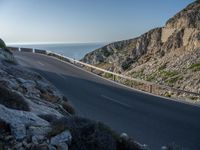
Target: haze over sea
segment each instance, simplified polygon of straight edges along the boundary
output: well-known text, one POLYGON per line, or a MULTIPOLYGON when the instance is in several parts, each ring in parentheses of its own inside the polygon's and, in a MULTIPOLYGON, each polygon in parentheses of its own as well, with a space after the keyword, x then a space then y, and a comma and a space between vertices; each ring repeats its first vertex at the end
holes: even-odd
POLYGON ((8 46, 14 46, 24 48, 30 48, 46 50, 52 51, 57 53, 62 54, 69 57, 74 58, 78 60, 79 60, 84 57, 84 55, 92 51, 105 45, 107 43, 63 43, 61 44, 11 44, 8 46))

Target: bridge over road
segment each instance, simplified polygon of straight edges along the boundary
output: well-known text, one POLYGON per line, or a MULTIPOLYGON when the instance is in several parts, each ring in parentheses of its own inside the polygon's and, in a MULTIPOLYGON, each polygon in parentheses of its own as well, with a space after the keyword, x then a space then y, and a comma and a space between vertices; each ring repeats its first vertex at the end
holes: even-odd
POLYGON ((23 52, 14 52, 15 56, 20 64, 37 71, 56 86, 72 103, 75 107, 79 115, 92 119, 98 120, 103 122, 119 132, 125 132, 134 137, 134 139, 140 142, 149 145, 149 148, 155 150, 159 150, 161 146, 171 143, 175 143, 182 146, 187 149, 192 150, 200 150, 200 108, 191 104, 188 104, 148 94, 135 90, 126 87, 107 80, 85 71, 68 63, 62 62, 54 58, 39 54, 23 52))

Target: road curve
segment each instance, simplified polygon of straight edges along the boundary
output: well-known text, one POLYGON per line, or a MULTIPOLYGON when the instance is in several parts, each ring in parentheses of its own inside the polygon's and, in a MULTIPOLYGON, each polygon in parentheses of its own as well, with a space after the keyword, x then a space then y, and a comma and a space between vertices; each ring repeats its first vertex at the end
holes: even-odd
POLYGON ((118 84, 113 83, 73 66, 73 65, 62 62, 53 58, 37 54, 21 52, 14 52, 15 56, 19 62, 21 64, 38 72, 57 87, 72 103, 76 109, 79 115, 92 119, 98 120, 103 122, 119 132, 125 132, 134 137, 134 139, 142 143, 148 144, 150 148, 154 150, 159 150, 161 146, 171 143, 175 143, 182 146, 186 149, 193 150, 200 150, 200 108, 195 106, 182 103, 155 96, 132 90, 118 84))

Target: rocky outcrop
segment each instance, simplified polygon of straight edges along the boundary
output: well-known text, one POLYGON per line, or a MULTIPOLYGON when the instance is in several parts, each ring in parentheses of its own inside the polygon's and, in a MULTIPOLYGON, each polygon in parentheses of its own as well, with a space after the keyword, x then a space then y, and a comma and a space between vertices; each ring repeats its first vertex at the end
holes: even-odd
POLYGON ((40 149, 45 148, 52 149, 56 149, 56 146, 62 145, 66 145, 70 144, 71 138, 70 130, 66 129, 62 132, 65 134, 59 133, 51 137, 47 136, 49 132, 52 132, 52 126, 50 121, 46 118, 51 116, 54 120, 59 119, 63 117, 69 117, 72 112, 68 112, 66 106, 70 107, 70 109, 74 109, 69 105, 71 104, 66 105, 68 102, 67 100, 59 91, 40 75, 17 64, 12 54, 9 50, 5 49, 0 49, 0 112, 0 149, 40 149), (62 107, 64 103, 65 107, 62 107))
POLYGON ((120 73, 137 78, 160 83, 195 92, 200 92, 200 81, 198 77, 200 74, 200 59, 199 55, 200 43, 200 2, 199 0, 192 3, 173 17, 167 21, 164 27, 154 29, 136 38, 128 40, 112 43, 105 46, 90 53, 86 54, 82 61, 105 69, 120 73))
POLYGON ((198 0, 193 3, 189 5, 166 22, 166 27, 169 28, 181 29, 184 28, 193 28, 200 29, 200 3, 199 5, 200 1, 198 0))

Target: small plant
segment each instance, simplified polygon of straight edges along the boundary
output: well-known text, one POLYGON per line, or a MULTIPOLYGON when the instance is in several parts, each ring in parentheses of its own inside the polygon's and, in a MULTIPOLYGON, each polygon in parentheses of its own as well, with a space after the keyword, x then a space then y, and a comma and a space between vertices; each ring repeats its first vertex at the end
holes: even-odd
POLYGON ((166 97, 171 97, 173 95, 171 93, 167 92, 163 95, 166 97))
POLYGON ((151 81, 155 80, 156 76, 155 74, 150 74, 152 75, 147 75, 147 79, 146 77, 147 81, 151 81))
POLYGON ((146 68, 143 68, 137 71, 132 72, 131 74, 134 78, 138 78, 141 79, 144 75, 144 69, 146 68))
POLYGON ((113 77, 113 75, 109 73, 106 73, 105 72, 104 77, 109 79, 113 77))
POLYGON ((191 69, 194 71, 200 71, 200 62, 193 64, 188 68, 191 69))
POLYGON ((200 99, 199 97, 195 96, 190 96, 189 98, 194 101, 198 100, 199 99, 200 99))
POLYGON ((167 65, 167 63, 165 63, 159 67, 158 70, 160 71, 165 69, 167 65))
POLYGON ((104 56, 107 57, 108 57, 114 53, 107 50, 104 51, 104 56))
POLYGON ((179 74, 178 73, 177 71, 162 71, 161 74, 163 77, 168 78, 172 77, 179 74))
POLYGON ((167 80, 168 83, 172 84, 178 81, 179 80, 183 79, 184 78, 180 75, 176 75, 178 76, 174 76, 167 80))
POLYGON ((55 103, 57 102, 59 98, 51 93, 53 92, 49 90, 46 90, 40 89, 41 94, 40 92, 40 98, 50 102, 55 103))

